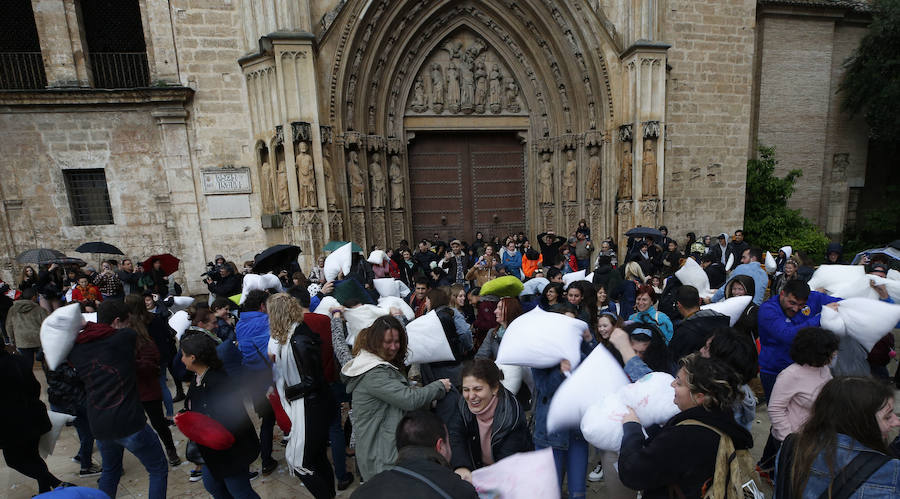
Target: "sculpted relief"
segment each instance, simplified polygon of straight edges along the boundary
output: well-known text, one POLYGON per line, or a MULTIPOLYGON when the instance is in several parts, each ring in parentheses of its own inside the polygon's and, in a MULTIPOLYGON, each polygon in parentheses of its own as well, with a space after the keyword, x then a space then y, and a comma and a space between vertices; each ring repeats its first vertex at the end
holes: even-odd
POLYGON ((408 115, 434 115, 447 114, 474 115, 497 114, 527 114, 520 92, 520 87, 506 65, 485 41, 473 33, 464 31, 455 33, 434 49, 416 75, 406 106, 408 115))

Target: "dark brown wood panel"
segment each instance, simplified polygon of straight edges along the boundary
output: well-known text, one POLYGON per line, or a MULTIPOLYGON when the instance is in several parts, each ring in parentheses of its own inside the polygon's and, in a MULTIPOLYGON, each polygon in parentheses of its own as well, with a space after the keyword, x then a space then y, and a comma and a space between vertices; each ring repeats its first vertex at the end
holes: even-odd
POLYGON ((471 241, 479 230, 490 236, 525 230, 524 147, 513 133, 479 133, 417 133, 409 148, 409 167, 413 233, 414 239, 431 238, 436 231, 444 241, 455 238, 471 241))

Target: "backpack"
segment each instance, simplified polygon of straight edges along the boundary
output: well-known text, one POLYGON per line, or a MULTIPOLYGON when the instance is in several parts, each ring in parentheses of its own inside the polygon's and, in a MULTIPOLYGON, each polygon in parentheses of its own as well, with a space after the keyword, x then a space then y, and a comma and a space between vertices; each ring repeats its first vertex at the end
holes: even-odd
MULTIPOLYGON (((720 437, 714 475, 704 485, 702 491, 704 499, 764 499, 765 497, 760 490, 760 478, 755 469, 754 461, 748 449, 736 450, 730 437, 715 427, 693 419, 688 419, 677 423, 678 426, 689 425, 700 426, 716 432, 720 437)), ((680 488, 675 492, 681 492, 680 488)))

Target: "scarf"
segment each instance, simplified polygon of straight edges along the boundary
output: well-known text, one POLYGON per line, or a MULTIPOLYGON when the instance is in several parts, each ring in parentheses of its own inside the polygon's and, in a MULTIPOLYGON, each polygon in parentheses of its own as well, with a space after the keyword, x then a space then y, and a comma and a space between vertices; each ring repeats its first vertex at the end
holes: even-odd
MULTIPOLYGON (((285 459, 292 471, 299 475, 312 475, 312 471, 303 467, 305 439, 305 400, 301 398, 293 401, 288 401, 284 392, 284 387, 300 383, 301 379, 290 343, 289 339, 285 344, 275 343, 276 349, 276 386, 282 405, 292 424, 289 441, 285 449, 285 459)), ((293 323, 288 330, 292 331, 297 327, 298 323, 293 323)))
POLYGON ((499 392, 493 396, 490 403, 479 412, 473 412, 476 418, 479 430, 480 444, 482 455, 482 461, 484 465, 494 464, 491 445, 492 433, 492 425, 496 408, 498 404, 499 392))

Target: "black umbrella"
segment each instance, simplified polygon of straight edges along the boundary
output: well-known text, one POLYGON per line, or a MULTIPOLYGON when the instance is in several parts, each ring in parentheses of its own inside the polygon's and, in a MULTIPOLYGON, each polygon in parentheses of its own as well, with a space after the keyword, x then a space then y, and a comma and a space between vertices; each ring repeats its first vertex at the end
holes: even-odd
POLYGON ((268 248, 255 257, 253 269, 255 273, 263 273, 284 268, 296 261, 298 256, 301 252, 301 248, 293 245, 280 244, 268 248))
POLYGON ((75 251, 81 253, 104 254, 112 254, 125 255, 119 248, 107 243, 99 241, 85 243, 76 248, 75 251))
POLYGON ((654 228, 650 227, 638 227, 631 229, 625 233, 626 236, 635 238, 640 237, 652 237, 657 240, 661 239, 663 237, 662 233, 658 230, 654 228))
POLYGON ((44 264, 53 259, 65 257, 65 254, 57 250, 45 248, 37 248, 21 252, 16 258, 17 263, 23 264, 28 263, 44 264))
POLYGON ((50 264, 65 265, 75 265, 79 267, 87 266, 87 263, 83 260, 78 258, 70 257, 62 257, 58 258, 52 259, 46 262, 50 264))

